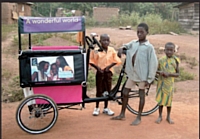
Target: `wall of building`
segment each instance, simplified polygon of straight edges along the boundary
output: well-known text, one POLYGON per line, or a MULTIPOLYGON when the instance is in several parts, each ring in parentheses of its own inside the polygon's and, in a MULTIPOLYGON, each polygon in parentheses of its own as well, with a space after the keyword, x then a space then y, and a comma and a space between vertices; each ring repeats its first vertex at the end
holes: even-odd
POLYGON ((15 5, 15 3, 7 3, 3 2, 2 4, 1 2, 1 11, 2 9, 1 14, 1 22, 4 24, 13 24, 15 22, 16 23, 14 19, 10 18, 12 17, 12 10, 15 5))
POLYGON ((21 13, 23 14, 21 15, 27 16, 31 16, 31 6, 24 3, 18 3, 17 6, 18 11, 16 12, 21 13), (25 6, 24 7, 24 8, 21 7, 25 6), (23 10, 24 10, 24 11, 23 12, 23 10))
POLYGON ((195 3, 194 6, 194 13, 193 17, 194 25, 193 23, 192 29, 196 31, 197 30, 199 30, 199 3, 195 3))
POLYGON ((17 23, 17 18, 15 18, 13 17, 13 13, 18 16, 14 16, 17 17, 20 15, 25 16, 31 16, 31 6, 25 3, 16 3, 8 2, 5 2, 1 3, 1 22, 4 24, 10 24, 17 23), (24 11, 22 11, 22 7, 24 4, 24 11))
POLYGON ((181 25, 186 29, 191 30, 189 29, 194 30, 198 30, 199 28, 199 3, 189 3, 189 4, 181 6, 180 8, 179 6, 179 20, 178 20, 181 25))
POLYGON ((115 8, 101 7, 94 7, 93 10, 93 18, 98 22, 103 23, 101 22, 106 22, 110 19, 111 19, 112 16, 118 16, 119 14, 119 8, 115 8))

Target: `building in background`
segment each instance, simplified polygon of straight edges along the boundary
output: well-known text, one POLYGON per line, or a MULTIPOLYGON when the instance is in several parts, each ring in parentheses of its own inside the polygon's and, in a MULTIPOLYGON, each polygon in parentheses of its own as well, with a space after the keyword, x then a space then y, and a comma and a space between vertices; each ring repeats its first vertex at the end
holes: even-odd
POLYGON ((94 20, 100 23, 102 23, 106 22, 114 16, 118 16, 119 14, 119 8, 102 7, 94 7, 93 10, 93 16, 94 20))
POLYGON ((181 4, 174 6, 174 8, 178 8, 179 10, 178 22, 182 25, 184 29, 189 30, 195 31, 199 31, 199 2, 182 2, 181 4))
POLYGON ((81 11, 79 10, 70 10, 72 11, 62 8, 61 6, 59 9, 58 7, 55 15, 56 17, 60 17, 73 16, 81 16, 81 11))
POLYGON ((33 5, 33 3, 29 2, 16 2, 18 3, 10 2, 2 2, 1 5, 1 22, 4 24, 12 24, 17 22, 19 16, 31 16, 31 5, 33 5))

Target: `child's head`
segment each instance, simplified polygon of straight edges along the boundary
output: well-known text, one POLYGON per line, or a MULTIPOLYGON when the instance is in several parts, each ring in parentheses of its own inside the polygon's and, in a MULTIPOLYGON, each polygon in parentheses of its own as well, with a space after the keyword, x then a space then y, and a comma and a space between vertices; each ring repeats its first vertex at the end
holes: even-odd
POLYGON ((145 41, 146 40, 146 36, 148 33, 148 25, 145 23, 140 23, 137 27, 137 35, 139 39, 139 41, 145 41))
POLYGON ((39 62, 38 70, 45 72, 48 70, 49 66, 49 62, 45 61, 40 61, 42 62, 39 62))
POLYGON ((170 57, 168 58, 172 57, 175 51, 175 44, 171 42, 169 42, 165 44, 165 50, 164 51, 167 57, 170 57))
POLYGON ((57 63, 53 63, 52 65, 51 63, 51 68, 50 68, 53 74, 53 75, 57 75, 58 73, 58 68, 56 64, 57 63))
POLYGON ((68 64, 64 57, 63 56, 59 56, 56 60, 56 63, 57 67, 62 67, 63 69, 64 66, 68 66, 68 64))
POLYGON ((109 47, 110 42, 110 38, 108 34, 102 34, 100 37, 100 42, 103 48, 107 49, 108 45, 109 47))

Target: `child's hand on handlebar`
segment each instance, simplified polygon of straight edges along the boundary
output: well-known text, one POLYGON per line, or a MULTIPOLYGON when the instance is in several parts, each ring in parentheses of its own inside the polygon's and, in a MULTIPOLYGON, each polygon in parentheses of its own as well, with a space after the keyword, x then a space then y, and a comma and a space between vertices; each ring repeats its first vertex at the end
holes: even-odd
POLYGON ((147 87, 148 88, 150 84, 146 81, 145 82, 145 87, 147 87))
POLYGON ((119 49, 117 54, 120 59, 123 52, 123 49, 121 48, 119 49))

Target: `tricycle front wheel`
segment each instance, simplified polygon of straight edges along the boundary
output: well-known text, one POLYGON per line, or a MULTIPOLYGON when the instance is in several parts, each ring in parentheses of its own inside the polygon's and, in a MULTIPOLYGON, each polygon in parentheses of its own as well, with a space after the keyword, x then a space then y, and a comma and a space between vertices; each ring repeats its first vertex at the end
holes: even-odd
POLYGON ((38 134, 43 133, 47 131, 53 127, 57 120, 58 115, 58 111, 57 106, 53 100, 47 96, 38 94, 36 95, 32 95, 28 97, 24 98, 24 99, 19 105, 16 112, 16 120, 20 128, 25 131, 31 134, 38 134))

